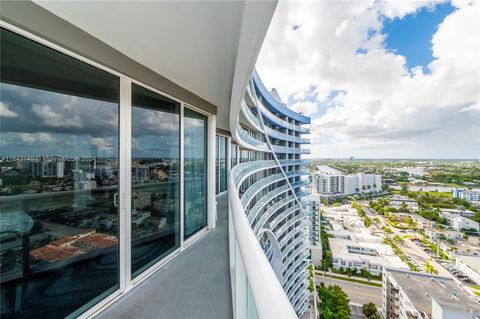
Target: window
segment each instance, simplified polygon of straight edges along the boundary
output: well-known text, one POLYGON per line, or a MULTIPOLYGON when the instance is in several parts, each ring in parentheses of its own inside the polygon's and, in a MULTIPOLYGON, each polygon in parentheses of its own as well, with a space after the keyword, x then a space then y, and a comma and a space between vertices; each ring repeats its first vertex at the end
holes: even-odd
POLYGON ((217 146, 216 169, 217 182, 216 186, 216 193, 219 194, 227 189, 227 150, 228 138, 224 136, 217 135, 216 142, 217 140, 217 146))
POLYGON ((180 159, 180 104, 174 101, 134 84, 132 88, 132 159, 131 166, 132 172, 131 203, 132 251, 131 269, 134 277, 180 246, 180 173, 179 169, 180 159))
POLYGON ((119 79, 93 67, 6 30, 1 29, 1 81, 0 85, 1 107, 0 127, 1 149, 0 176, 2 180, 0 209, 1 213, 1 315, 10 318, 60 318, 77 315, 117 289, 119 281, 118 246, 118 211, 115 200, 118 191, 119 163, 118 149, 119 129, 119 79))
POLYGON ((208 117, 192 110, 185 108, 184 112, 184 206, 185 223, 184 232, 185 238, 188 238, 201 229, 207 226, 207 125, 208 117))

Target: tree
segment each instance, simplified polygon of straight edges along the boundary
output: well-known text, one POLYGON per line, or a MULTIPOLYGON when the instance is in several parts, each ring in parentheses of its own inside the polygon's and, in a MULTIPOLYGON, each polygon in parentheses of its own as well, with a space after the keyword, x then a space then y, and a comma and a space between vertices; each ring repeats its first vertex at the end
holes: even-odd
POLYGON ((404 181, 404 183, 400 183, 401 189, 401 194, 404 195, 408 194, 409 187, 407 182, 406 184, 404 181))
POLYGON ((331 286, 327 286, 322 282, 318 287, 318 305, 320 316, 321 318, 350 319, 351 310, 348 304, 350 301, 345 293, 340 286, 336 285, 331 286))
POLYGON ((364 304, 362 307, 362 311, 365 316, 369 319, 375 319, 380 318, 377 312, 377 308, 374 303, 370 302, 371 303, 364 304))
POLYGON ((387 237, 388 239, 392 233, 393 233, 391 229, 389 227, 385 226, 382 228, 384 232, 387 237))
POLYGON ((404 202, 402 202, 400 206, 401 210, 403 210, 405 212, 409 212, 409 206, 404 202))
POLYGON ((429 261, 426 261, 424 264, 425 270, 427 273, 432 274, 438 274, 438 270, 437 270, 432 266, 434 265, 431 265, 429 261))
POLYGON ((404 239, 398 235, 395 235, 392 239, 393 243, 397 246, 403 246, 404 242, 404 239))

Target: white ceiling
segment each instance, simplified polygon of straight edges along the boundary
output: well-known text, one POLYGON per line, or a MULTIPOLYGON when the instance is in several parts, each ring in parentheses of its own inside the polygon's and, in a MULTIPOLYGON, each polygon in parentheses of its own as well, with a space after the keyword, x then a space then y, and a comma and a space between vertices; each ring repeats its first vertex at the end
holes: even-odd
MULTIPOLYGON (((244 14, 245 2, 235 1, 213 1, 209 2, 199 1, 153 1, 145 2, 123 1, 99 1, 95 2, 75 1, 37 1, 36 3, 140 63, 217 106, 220 117, 228 117, 228 113, 239 44, 239 39, 242 28, 242 19, 248 21, 244 14)), ((252 41, 259 41, 258 34, 261 34, 261 42, 269 24, 263 23, 257 34, 251 37, 252 41)), ((269 21, 276 6, 258 6, 266 12, 269 21)), ((256 60, 258 52, 251 52, 252 56, 248 60, 256 60)), ((228 127, 227 121, 224 126, 228 127)))

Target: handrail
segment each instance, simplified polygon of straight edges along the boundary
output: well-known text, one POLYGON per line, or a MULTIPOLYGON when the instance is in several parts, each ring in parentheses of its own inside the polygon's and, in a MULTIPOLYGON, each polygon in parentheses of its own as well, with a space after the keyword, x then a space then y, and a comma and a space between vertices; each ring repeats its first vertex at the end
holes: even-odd
POLYGON ((236 167, 234 167, 229 176, 229 207, 235 232, 236 239, 243 262, 246 273, 247 280, 251 290, 257 314, 261 319, 274 318, 284 319, 291 318, 297 318, 295 311, 290 302, 253 231, 251 228, 240 201, 239 194, 233 174, 236 167))

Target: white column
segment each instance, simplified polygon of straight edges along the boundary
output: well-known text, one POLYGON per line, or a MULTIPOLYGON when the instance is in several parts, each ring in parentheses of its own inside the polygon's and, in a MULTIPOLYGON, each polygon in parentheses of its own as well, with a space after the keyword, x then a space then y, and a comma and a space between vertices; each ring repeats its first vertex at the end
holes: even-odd
POLYGON ((216 210, 216 169, 215 165, 216 159, 216 116, 212 114, 209 118, 208 133, 208 184, 208 196, 207 200, 208 206, 208 229, 212 229, 216 227, 216 221, 217 217, 216 210))

